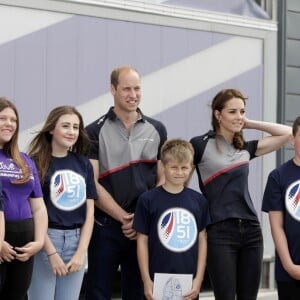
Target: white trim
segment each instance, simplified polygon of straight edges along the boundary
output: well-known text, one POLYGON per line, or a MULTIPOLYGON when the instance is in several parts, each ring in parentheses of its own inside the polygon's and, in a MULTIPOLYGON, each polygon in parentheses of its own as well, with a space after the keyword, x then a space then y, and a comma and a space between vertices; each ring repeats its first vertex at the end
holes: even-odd
POLYGON ((253 29, 267 31, 277 31, 277 23, 271 20, 265 20, 229 14, 185 8, 145 2, 129 0, 53 0, 1 0, 0 4, 53 11, 66 13, 77 14, 131 21, 183 27, 192 28, 193 22, 218 25, 228 25, 238 27, 242 30, 246 30, 253 29))
POLYGON ((64 13, 54 13, 47 11, 35 10, 31 9, 26 10, 26 14, 24 13, 24 9, 19 7, 6 6, 2 6, 0 9, 0 44, 3 44, 21 37, 32 32, 37 31, 50 26, 56 23, 58 23, 72 17, 72 15, 64 13))

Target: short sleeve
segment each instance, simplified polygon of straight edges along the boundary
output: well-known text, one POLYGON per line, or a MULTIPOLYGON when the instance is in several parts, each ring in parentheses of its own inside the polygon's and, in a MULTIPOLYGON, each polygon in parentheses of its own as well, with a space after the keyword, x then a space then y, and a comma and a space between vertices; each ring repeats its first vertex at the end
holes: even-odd
POLYGON ((246 142, 245 149, 249 152, 250 156, 250 160, 256 158, 256 155, 255 154, 257 149, 258 141, 259 140, 254 140, 246 142))
POLYGON ((150 234, 149 233, 149 226, 150 228, 149 221, 149 209, 147 209, 147 197, 144 196, 147 194, 143 193, 138 199, 138 200, 135 212, 134 217, 133 227, 136 231, 146 235, 150 234))
POLYGON ((268 178, 263 197, 262 207, 262 211, 268 212, 271 211, 282 211, 285 209, 284 204, 284 198, 283 191, 282 191, 277 170, 273 170, 269 175, 268 178))
POLYGON ((87 183, 86 181, 87 189, 86 194, 88 199, 94 199, 96 200, 98 198, 95 184, 94 177, 94 173, 93 168, 90 162, 91 161, 88 161, 87 174, 87 183))

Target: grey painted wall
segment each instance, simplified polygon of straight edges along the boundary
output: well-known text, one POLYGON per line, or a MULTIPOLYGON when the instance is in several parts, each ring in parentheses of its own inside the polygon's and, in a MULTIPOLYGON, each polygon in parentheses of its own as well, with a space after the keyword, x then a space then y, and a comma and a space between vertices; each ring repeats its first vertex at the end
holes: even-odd
MULTIPOLYGON (((278 2, 279 37, 278 42, 279 55, 278 60, 279 60, 278 93, 279 105, 278 109, 279 121, 288 124, 292 124, 295 118, 300 115, 300 0, 284 0, 278 2)), ((287 146, 284 150, 279 153, 278 159, 278 163, 281 163, 287 160, 293 156, 293 149, 291 146, 287 146)))

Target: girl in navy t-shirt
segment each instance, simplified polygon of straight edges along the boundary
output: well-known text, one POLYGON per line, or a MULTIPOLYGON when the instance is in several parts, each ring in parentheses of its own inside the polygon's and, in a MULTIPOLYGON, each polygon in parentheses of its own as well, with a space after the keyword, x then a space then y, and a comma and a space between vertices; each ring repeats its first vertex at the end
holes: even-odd
POLYGON ((74 107, 68 106, 60 106, 51 111, 43 127, 30 144, 29 153, 36 163, 41 181, 44 198, 48 213, 49 226, 45 244, 43 250, 36 255, 31 285, 28 294, 30 300, 69 300, 78 299, 85 270, 87 249, 91 236, 94 220, 94 201, 97 197, 92 166, 87 157, 83 155, 88 149, 89 141, 84 130, 82 117, 74 107))

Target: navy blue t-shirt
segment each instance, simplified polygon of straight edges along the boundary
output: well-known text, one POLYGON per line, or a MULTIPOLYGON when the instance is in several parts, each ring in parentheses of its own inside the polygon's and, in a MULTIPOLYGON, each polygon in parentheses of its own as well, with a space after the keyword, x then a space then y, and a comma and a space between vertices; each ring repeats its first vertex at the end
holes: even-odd
MULTIPOLYGON (((262 210, 266 212, 275 211, 282 211, 284 216, 284 229, 287 239, 289 251, 293 262, 298 265, 300 265, 300 193, 300 167, 295 164, 292 159, 288 161, 270 173, 268 179, 264 193, 263 199, 262 210)), ((276 252, 275 273, 276 280, 285 282, 290 281, 295 281, 284 269, 276 252)))
POLYGON ((210 222, 210 217, 208 211, 208 205, 206 199, 199 193, 186 187, 181 193, 176 194, 172 194, 168 192, 161 187, 157 187, 149 191, 145 192, 139 197, 135 213, 133 226, 136 231, 148 236, 149 249, 149 270, 152 281, 155 273, 192 274, 195 276, 197 270, 198 248, 198 244, 199 232, 203 230, 210 222))
POLYGON ((97 199, 97 194, 94 181, 94 175, 92 166, 87 157, 71 152, 70 151, 66 157, 52 157, 52 160, 42 188, 45 202, 47 209, 49 221, 49 228, 51 224, 68 227, 76 226, 80 227, 84 224, 86 217, 86 199, 97 199))

